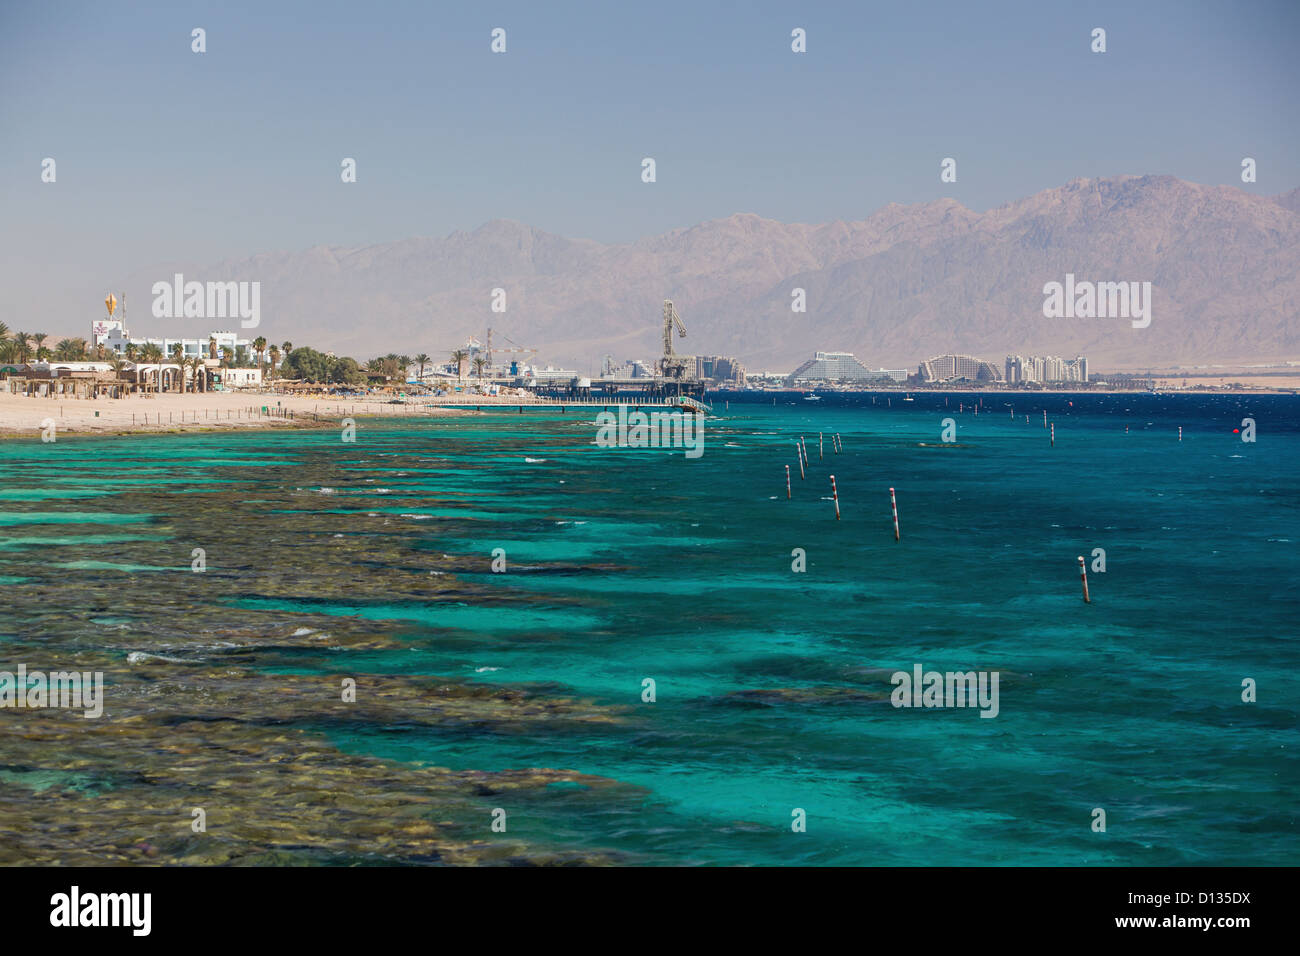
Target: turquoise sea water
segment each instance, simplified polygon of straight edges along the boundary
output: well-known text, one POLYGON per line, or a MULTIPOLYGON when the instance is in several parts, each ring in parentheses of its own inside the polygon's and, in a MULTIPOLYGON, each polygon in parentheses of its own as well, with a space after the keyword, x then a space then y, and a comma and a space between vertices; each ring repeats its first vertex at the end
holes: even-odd
POLYGON ((674 451, 596 448, 592 409, 411 421, 361 420, 354 445, 333 431, 0 441, 0 637, 55 623, 93 641, 90 607, 38 608, 28 600, 45 575, 84 575, 98 615, 146 613, 104 606, 104 586, 146 598, 204 547, 211 571, 202 599, 208 614, 329 615, 382 622, 401 647, 256 656, 266 673, 424 673, 495 685, 529 684, 623 708, 624 719, 593 727, 449 728, 310 727, 346 751, 459 769, 554 767, 609 777, 641 789, 606 801, 568 786, 512 807, 511 832, 522 839, 623 853, 629 862, 710 864, 989 865, 1294 864, 1300 861, 1296 806, 1300 649, 1300 400, 1293 396, 993 396, 975 416, 968 396, 921 394, 907 404, 896 394, 767 404, 717 400, 698 461, 674 451), (985 720, 973 709, 899 709, 889 705, 890 673, 924 669, 1000 672, 999 716, 985 720), (460 558, 455 587, 427 601, 350 596, 348 583, 426 575, 429 557, 460 558), (384 558, 340 561, 335 588, 293 590, 294 563, 382 540, 384 558), (1082 603, 1076 557, 1105 549, 1106 572, 1089 574, 1092 604, 1082 603), (227 511, 228 521, 191 520, 209 498, 227 511), (812 461, 801 481, 793 442, 804 435, 812 461), (902 540, 893 541, 889 487, 896 487, 902 540), (1232 430, 1252 416, 1259 440, 1246 444, 1232 430), (835 520, 828 475, 835 474, 843 520, 835 520), (942 418, 954 418, 957 442, 944 447, 942 418), (807 833, 790 831, 794 809, 806 811, 807 833), (1106 810, 1107 832, 1091 831, 1094 808, 1106 810), (792 550, 805 549, 807 572, 792 572, 792 550), (1257 682, 1258 701, 1242 702, 1244 678, 1257 682), (1044 408, 1057 427, 1054 449, 1041 422, 1044 408), (506 573, 490 569, 496 548, 506 551, 506 573), (655 681, 656 701, 642 702, 644 679, 655 681), (784 465, 792 466, 793 499, 786 500, 784 465))

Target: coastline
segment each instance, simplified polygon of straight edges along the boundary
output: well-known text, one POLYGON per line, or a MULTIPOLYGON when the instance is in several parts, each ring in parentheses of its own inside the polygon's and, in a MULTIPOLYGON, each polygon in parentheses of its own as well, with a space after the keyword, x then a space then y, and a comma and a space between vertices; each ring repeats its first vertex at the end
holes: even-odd
POLYGON ((0 439, 40 438, 49 420, 54 421, 54 436, 122 436, 138 434, 180 434, 217 431, 288 430, 338 427, 345 418, 405 418, 473 414, 458 409, 432 408, 422 403, 395 405, 380 397, 336 399, 250 392, 212 392, 204 393, 165 393, 117 399, 86 399, 33 397, 0 393, 0 439))
MULTIPOLYGON (((579 407, 586 403, 513 396, 418 397, 396 402, 385 396, 303 396, 265 392, 151 393, 119 399, 48 398, 0 393, 0 440, 39 439, 52 419, 55 437, 124 436, 338 428, 345 419, 406 419, 487 414, 494 407, 579 407)), ((811 393, 829 397, 837 395, 956 395, 995 399, 1073 395, 1086 396, 1144 395, 1149 393, 1130 390, 1060 388, 1027 390, 902 387, 872 390, 811 389, 799 390, 754 389, 710 392, 710 401, 767 404, 768 398, 794 400, 811 393)), ((1256 396, 1293 395, 1294 390, 1256 389, 1174 389, 1159 392, 1164 396, 1252 395, 1256 396)), ((617 396, 609 397, 608 405, 621 404, 617 396)))

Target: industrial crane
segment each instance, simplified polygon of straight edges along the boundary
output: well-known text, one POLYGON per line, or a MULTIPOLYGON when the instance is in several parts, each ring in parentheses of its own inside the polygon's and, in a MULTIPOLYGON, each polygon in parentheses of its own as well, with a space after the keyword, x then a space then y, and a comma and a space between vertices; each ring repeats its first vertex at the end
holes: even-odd
POLYGON ((673 348, 673 331, 675 327, 680 337, 686 337, 687 331, 671 300, 665 299, 663 306, 663 356, 660 363, 660 370, 664 377, 678 379, 686 378, 687 357, 676 355, 673 348))
MULTIPOLYGON (((493 362, 494 352, 521 356, 525 361, 538 353, 538 349, 532 348, 519 347, 508 337, 503 337, 515 347, 508 348, 494 347, 492 343, 492 328, 488 326, 484 351, 490 367, 493 362)), ((512 365, 519 360, 511 358, 512 365)))

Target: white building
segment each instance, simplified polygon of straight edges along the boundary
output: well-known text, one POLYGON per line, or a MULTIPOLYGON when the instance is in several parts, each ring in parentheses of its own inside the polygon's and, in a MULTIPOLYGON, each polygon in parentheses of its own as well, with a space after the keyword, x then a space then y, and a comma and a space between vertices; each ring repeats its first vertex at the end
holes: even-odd
POLYGON ((1086 383, 1088 379, 1088 362, 1085 356, 1081 356, 1068 360, 1055 356, 1030 356, 1008 355, 1005 363, 1007 383, 1066 383, 1073 382, 1086 383))
POLYGON ((233 355, 238 348, 245 348, 253 359, 257 357, 252 348, 251 340, 237 337, 237 333, 227 330, 210 332, 207 337, 197 339, 177 338, 141 338, 131 336, 121 319, 102 319, 91 322, 90 348, 101 345, 107 350, 124 359, 128 342, 139 348, 152 344, 159 346, 166 357, 172 358, 175 345, 181 345, 185 358, 209 358, 209 340, 215 340, 218 359, 223 348, 228 349, 233 355))
POLYGON ((235 368, 215 369, 211 370, 212 375, 227 388, 238 387, 254 387, 262 385, 262 370, 256 367, 251 368, 235 368))

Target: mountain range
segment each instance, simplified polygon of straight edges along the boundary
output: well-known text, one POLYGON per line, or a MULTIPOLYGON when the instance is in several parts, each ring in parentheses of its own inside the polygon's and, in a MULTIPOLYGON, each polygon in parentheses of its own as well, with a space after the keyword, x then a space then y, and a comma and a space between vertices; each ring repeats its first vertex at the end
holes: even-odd
MULTIPOLYGON (((862 220, 793 225, 743 213, 623 244, 564 238, 515 221, 499 220, 442 238, 411 238, 358 248, 328 247, 265 254, 186 272, 186 279, 261 281, 261 335, 365 358, 386 351, 431 353, 437 360, 491 325, 494 345, 537 347, 537 362, 589 371, 604 357, 653 359, 660 353, 662 299, 672 298, 689 331, 678 352, 736 356, 751 370, 789 370, 817 350, 848 350, 871 367, 909 368, 936 353, 965 352, 1000 363, 1006 353, 1087 355, 1096 369, 1283 360, 1300 356, 1300 189, 1271 199, 1231 187, 1198 185, 1167 176, 1078 179, 981 213, 948 198, 912 206, 888 205, 862 220), (1140 330, 1124 319, 1045 319, 1043 286, 1070 273, 1080 280, 1152 282, 1152 322, 1140 330), (505 290, 505 312, 492 312, 493 289, 505 290), (804 289, 806 312, 792 311, 794 289, 804 289)), ((205 334, 212 322, 188 320, 205 334)), ((155 268, 149 281, 172 274, 155 268)))

